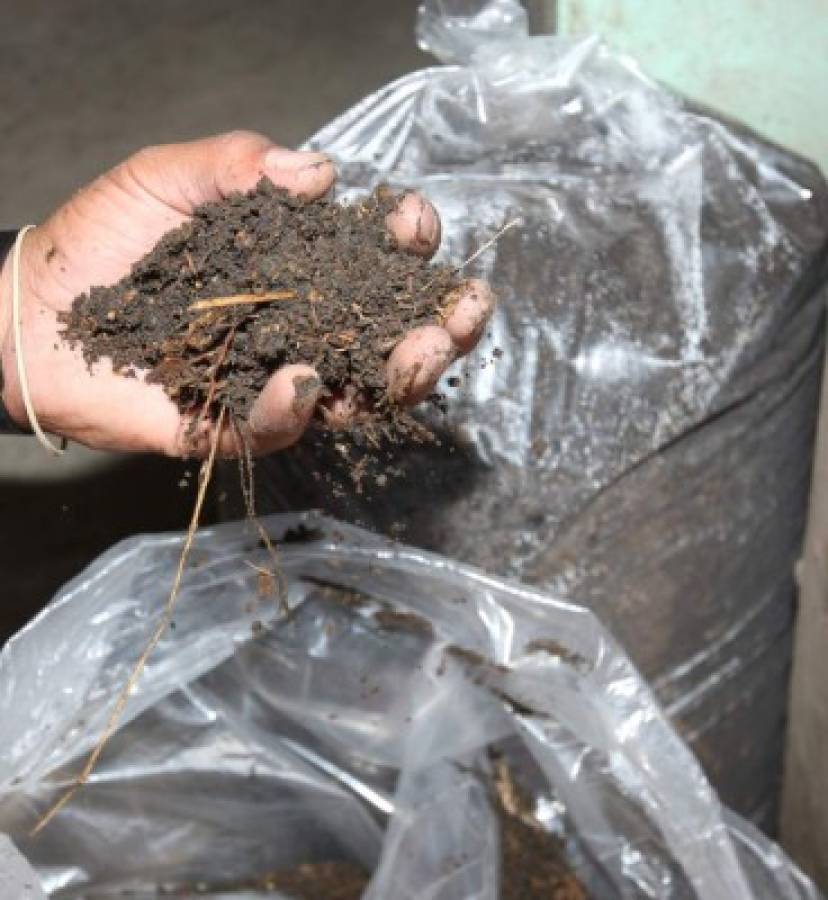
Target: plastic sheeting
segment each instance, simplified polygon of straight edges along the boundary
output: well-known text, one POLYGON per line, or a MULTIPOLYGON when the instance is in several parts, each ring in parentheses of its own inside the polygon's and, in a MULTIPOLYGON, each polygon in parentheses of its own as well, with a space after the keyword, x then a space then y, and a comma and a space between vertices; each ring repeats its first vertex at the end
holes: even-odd
POLYGON ((128 702, 124 717, 88 784, 36 839, 28 831, 70 779, 101 732, 109 711, 159 617, 176 568, 182 537, 169 535, 129 539, 102 556, 0 653, 0 826, 33 863, 50 898, 146 898, 196 892, 199 896, 253 898, 257 892, 232 887, 298 863, 350 859, 373 873, 368 900, 480 900, 498 897, 498 831, 481 777, 492 744, 508 755, 535 800, 537 817, 560 835, 592 898, 658 898, 668 900, 818 900, 818 893, 767 838, 721 808, 693 757, 667 722, 635 668, 589 610, 506 583, 446 559, 394 545, 347 526, 310 516, 272 519, 266 527, 280 541, 291 614, 285 616, 257 570, 271 565, 254 529, 234 524, 198 534, 174 620, 128 702))
POLYGON ((5 835, 0 835, 0 896, 12 900, 46 900, 46 896, 39 884, 39 878, 5 835))
POLYGON ((816 168, 742 130, 681 102, 593 38, 574 43, 555 37, 527 38, 519 3, 425 2, 419 20, 419 40, 450 65, 414 73, 381 89, 323 129, 310 143, 335 157, 346 196, 382 181, 421 189, 442 212, 444 260, 465 260, 512 219, 518 222, 465 271, 491 280, 502 302, 481 349, 451 373, 462 376, 460 388, 446 387, 451 411, 430 416, 442 444, 402 452, 396 462, 403 473, 386 489, 367 488, 357 501, 338 451, 319 436, 267 462, 260 484, 263 509, 321 509, 387 533, 402 524, 404 540, 553 591, 596 611, 647 676, 729 805, 773 828, 782 754, 794 589, 792 570, 801 543, 820 371, 828 195, 816 168), (309 475, 338 469, 342 492, 309 475))

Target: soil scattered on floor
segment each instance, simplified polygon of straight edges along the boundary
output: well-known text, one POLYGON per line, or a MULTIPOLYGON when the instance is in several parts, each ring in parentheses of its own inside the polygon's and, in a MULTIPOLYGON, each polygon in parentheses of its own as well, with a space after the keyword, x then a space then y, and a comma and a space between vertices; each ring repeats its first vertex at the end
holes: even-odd
MULTIPOLYGON (((400 250, 386 227, 386 218, 401 199, 384 187, 360 202, 344 206, 328 198, 311 202, 296 199, 264 180, 251 192, 197 208, 192 219, 169 233, 115 286, 95 287, 77 299, 62 319, 66 341, 80 346, 89 365, 107 357, 117 372, 130 376, 146 369, 149 382, 161 384, 183 413, 215 416, 225 406, 235 420, 244 421, 270 375, 285 364, 305 363, 315 367, 327 396, 337 396, 354 387, 363 394, 368 411, 363 425, 379 437, 416 435, 420 428, 397 408, 386 387, 387 356, 409 329, 443 320, 454 302, 460 282, 455 271, 400 250)), ((296 390, 315 390, 319 384, 308 378, 296 390)))

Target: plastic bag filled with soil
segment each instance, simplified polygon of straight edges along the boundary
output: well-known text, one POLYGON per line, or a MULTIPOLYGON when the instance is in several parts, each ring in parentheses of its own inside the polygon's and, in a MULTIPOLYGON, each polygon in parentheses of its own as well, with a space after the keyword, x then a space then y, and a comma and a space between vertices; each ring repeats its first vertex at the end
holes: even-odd
POLYGON ((33 864, 50 898, 274 897, 315 900, 513 900, 652 898, 663 900, 816 900, 818 893, 773 844, 740 819, 723 812, 692 755, 664 718, 647 686, 607 631, 583 608, 499 580, 464 566, 319 517, 269 519, 264 526, 280 544, 290 612, 283 612, 266 572, 272 561, 254 528, 231 524, 198 533, 172 628, 157 648, 89 782, 35 838, 28 835, 38 818, 76 774, 159 617, 178 562, 182 538, 174 534, 130 539, 103 555, 0 653, 0 827, 33 864))
POLYGON ((370 96, 318 133, 310 144, 332 154, 351 193, 380 182, 420 189, 442 213, 444 260, 465 260, 513 219, 516 224, 464 271, 490 280, 501 301, 487 340, 443 385, 450 412, 429 417, 442 443, 393 454, 391 468, 401 473, 353 498, 350 469, 330 440, 319 434, 260 468, 260 503, 268 510, 319 508, 402 539, 554 592, 593 609, 629 652, 697 753, 725 801, 756 822, 773 827, 781 765, 794 591, 792 570, 801 542, 821 365, 828 194, 815 167, 666 92, 595 39, 528 38, 517 2, 424 3, 420 15, 420 41, 450 65, 413 73, 370 96), (308 477, 338 467, 333 483, 308 477))

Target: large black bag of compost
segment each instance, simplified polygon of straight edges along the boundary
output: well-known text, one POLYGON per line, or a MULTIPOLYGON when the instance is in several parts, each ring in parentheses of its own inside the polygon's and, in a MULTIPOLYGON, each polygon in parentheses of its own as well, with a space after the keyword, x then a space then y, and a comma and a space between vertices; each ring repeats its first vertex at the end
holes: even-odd
POLYGON ((267 463, 260 481, 262 506, 272 509, 317 507, 391 534, 402 523, 404 540, 533 584, 592 608, 622 642, 696 751, 726 803, 763 825, 773 823, 781 764, 794 593, 793 566, 801 541, 822 354, 823 300, 819 294, 828 230, 828 197, 815 167, 670 94, 596 39, 527 38, 521 7, 509 0, 463 3, 467 15, 446 15, 444 3, 427 3, 420 9, 419 40, 447 64, 404 77, 367 98, 318 133, 311 142, 337 159, 346 196, 380 182, 421 189, 439 208, 444 224, 443 259, 461 262, 513 220, 517 223, 465 270, 492 282, 502 302, 480 350, 450 374, 448 415, 428 414, 441 443, 407 449, 396 456, 401 473, 383 488, 368 482, 355 502, 346 464, 331 441, 318 434, 267 463), (336 465, 346 491, 308 474, 336 465))

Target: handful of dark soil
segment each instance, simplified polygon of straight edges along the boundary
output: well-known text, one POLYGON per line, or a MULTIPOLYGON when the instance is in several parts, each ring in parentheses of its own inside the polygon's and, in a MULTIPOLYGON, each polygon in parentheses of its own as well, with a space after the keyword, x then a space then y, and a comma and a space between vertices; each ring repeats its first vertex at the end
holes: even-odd
POLYGON ((397 247, 384 221, 400 199, 383 187, 360 203, 345 206, 328 199, 310 202, 295 199, 264 180, 252 192, 198 208, 190 221, 170 232, 115 286, 94 288, 76 299, 63 318, 65 340, 80 345, 89 364, 108 356, 117 372, 128 375, 148 369, 148 381, 161 384, 182 412, 216 416, 223 406, 236 420, 244 420, 267 379, 282 365, 301 362, 315 367, 328 393, 335 396, 351 384, 364 395, 373 420, 386 431, 400 418, 387 389, 385 365, 391 351, 409 329, 441 320, 459 283, 455 270, 434 265, 397 247))

